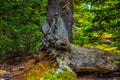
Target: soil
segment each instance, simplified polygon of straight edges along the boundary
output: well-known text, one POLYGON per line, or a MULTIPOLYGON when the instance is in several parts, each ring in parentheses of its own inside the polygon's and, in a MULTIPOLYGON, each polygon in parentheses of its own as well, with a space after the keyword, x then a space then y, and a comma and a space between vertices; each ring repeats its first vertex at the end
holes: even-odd
MULTIPOLYGON (((0 80, 25 80, 25 76, 26 77, 24 74, 28 71, 35 65, 37 61, 43 61, 46 59, 47 61, 46 56, 48 56, 41 52, 37 53, 39 54, 34 54, 23 56, 22 56, 15 61, 15 59, 11 58, 12 59, 8 58, 7 62, 3 63, 0 63, 0 70, 2 70, 6 71, 6 73, 1 75, 0 73, 0 80), (39 57, 39 60, 38 59, 39 57)), ((103 74, 97 73, 83 72, 77 73, 78 80, 120 80, 120 70, 118 71, 116 71, 108 73, 103 74)))
POLYGON ((78 80, 120 80, 120 71, 114 71, 116 72, 105 73, 107 74, 94 73, 83 72, 81 73, 77 73, 78 75, 78 80))

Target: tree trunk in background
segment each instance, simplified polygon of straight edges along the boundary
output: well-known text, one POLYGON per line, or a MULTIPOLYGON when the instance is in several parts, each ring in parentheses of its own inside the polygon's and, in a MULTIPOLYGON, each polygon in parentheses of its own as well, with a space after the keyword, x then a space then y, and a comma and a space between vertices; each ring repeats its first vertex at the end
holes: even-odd
POLYGON ((73 0, 48 0, 47 13, 47 21, 50 26, 51 26, 52 22, 54 18, 54 14, 57 12, 59 16, 61 16, 63 19, 65 23, 66 28, 68 32, 69 41, 72 42, 72 30, 73 16, 73 0))

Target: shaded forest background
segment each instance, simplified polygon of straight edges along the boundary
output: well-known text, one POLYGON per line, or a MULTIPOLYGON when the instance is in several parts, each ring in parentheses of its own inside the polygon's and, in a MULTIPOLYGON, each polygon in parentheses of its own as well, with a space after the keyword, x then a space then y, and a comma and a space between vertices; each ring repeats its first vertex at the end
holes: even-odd
MULTIPOLYGON (((46 11, 47 1, 45 0, 29 0, 31 1, 23 0, 3 0, 5 1, 0 0, 0 57, 4 57, 6 55, 10 55, 8 54, 15 56, 30 54, 38 51, 40 47, 42 39, 43 39, 43 35, 41 31, 41 27, 46 18, 46 11)), ((105 50, 111 51, 119 53, 120 51, 120 11, 119 7, 120 5, 120 1, 118 0, 74 0, 74 12, 73 16, 74 18, 73 31, 72 29, 73 35, 73 44, 83 47, 95 48, 99 48, 105 50)), ((1 63, 2 62, 2 58, 0 58, 1 63)), ((120 54, 115 54, 119 56, 120 56, 120 54)), ((118 63, 120 63, 119 61, 115 61, 118 63)))

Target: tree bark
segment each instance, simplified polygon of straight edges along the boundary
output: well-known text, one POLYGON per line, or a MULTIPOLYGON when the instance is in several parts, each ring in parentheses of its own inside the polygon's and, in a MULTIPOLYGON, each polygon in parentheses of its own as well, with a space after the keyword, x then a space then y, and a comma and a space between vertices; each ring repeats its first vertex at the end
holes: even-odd
POLYGON ((72 42, 72 31, 73 17, 73 0, 48 0, 47 13, 47 21, 50 26, 51 26, 52 23, 54 18, 54 14, 57 12, 59 16, 61 16, 63 19, 65 23, 65 26, 68 32, 68 37, 70 42, 72 42))
POLYGON ((112 60, 113 58, 118 59, 115 57, 110 53, 109 52, 98 49, 92 49, 82 48, 75 46, 70 43, 72 40, 72 5, 72 0, 48 0, 47 13, 47 19, 43 26, 42 27, 42 31, 44 35, 44 38, 42 42, 41 50, 46 52, 51 55, 55 57, 57 62, 58 62, 60 69, 66 69, 70 71, 79 72, 85 71, 90 72, 102 72, 104 73, 116 70, 118 69, 117 63, 116 65, 112 60))
POLYGON ((82 48, 75 46, 70 43, 68 39, 68 35, 67 31, 65 27, 65 24, 62 18, 58 16, 59 17, 55 17, 55 19, 53 21, 51 27, 46 21, 44 24, 42 28, 42 29, 44 36, 44 37, 41 48, 43 49, 40 49, 55 57, 59 65, 60 69, 66 69, 70 71, 79 72, 85 71, 90 72, 97 72, 106 73, 108 72, 117 70, 118 68, 117 64, 114 63, 113 60, 116 59, 120 60, 117 56, 113 56, 112 53, 98 49, 94 49, 82 48))

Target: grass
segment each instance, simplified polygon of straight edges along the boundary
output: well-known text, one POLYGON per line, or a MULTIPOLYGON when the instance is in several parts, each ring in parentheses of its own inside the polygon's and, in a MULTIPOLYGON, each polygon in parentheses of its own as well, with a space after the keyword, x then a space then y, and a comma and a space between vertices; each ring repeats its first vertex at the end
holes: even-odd
POLYGON ((31 70, 27 72, 28 73, 24 75, 26 76, 24 80, 78 80, 75 78, 77 78, 75 73, 70 72, 65 70, 62 71, 64 72, 58 73, 55 72, 57 67, 57 63, 55 62, 51 63, 53 64, 49 63, 52 61, 46 60, 48 61, 43 61, 36 64, 31 70))

